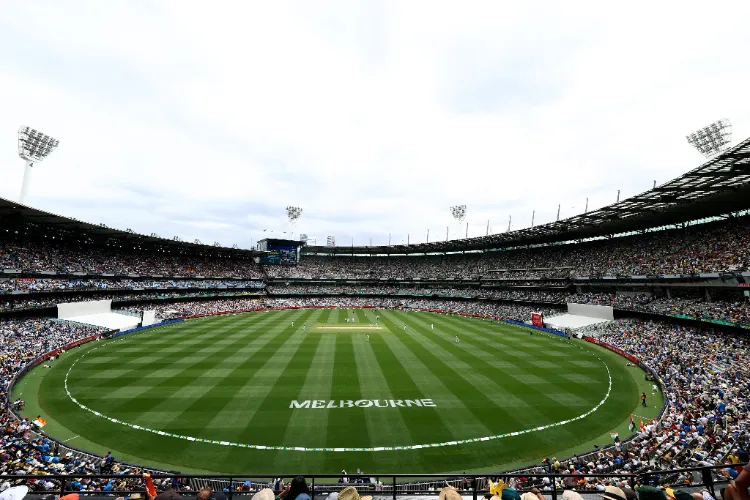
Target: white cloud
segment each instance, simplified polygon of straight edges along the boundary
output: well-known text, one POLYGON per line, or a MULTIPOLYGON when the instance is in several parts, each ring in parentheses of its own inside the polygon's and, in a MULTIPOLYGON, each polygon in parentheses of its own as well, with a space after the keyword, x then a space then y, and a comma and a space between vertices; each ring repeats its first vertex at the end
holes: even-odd
POLYGON ((672 2, 628 4, 627 9, 600 2, 512 4, 505 2, 386 2, 212 2, 169 2, 32 2, 6 6, 0 24, 0 136, 8 138, 0 151, 0 197, 16 198, 23 172, 12 139, 18 126, 26 123, 59 137, 62 145, 37 171, 29 201, 34 206, 110 226, 245 246, 263 236, 263 229, 285 230, 284 206, 295 203, 305 209, 297 229, 321 241, 330 233, 340 241, 381 244, 406 239, 444 238, 451 204, 467 203, 470 235, 485 234, 488 219, 494 232, 504 230, 511 215, 514 228, 528 226, 535 209, 535 224, 553 221, 560 203, 562 218, 592 208, 632 195, 696 167, 703 159, 685 143, 684 135, 716 119, 730 117, 736 140, 750 136, 749 71, 743 63, 750 38, 743 24, 750 14, 747 2, 725 2, 709 12, 704 5, 672 2))

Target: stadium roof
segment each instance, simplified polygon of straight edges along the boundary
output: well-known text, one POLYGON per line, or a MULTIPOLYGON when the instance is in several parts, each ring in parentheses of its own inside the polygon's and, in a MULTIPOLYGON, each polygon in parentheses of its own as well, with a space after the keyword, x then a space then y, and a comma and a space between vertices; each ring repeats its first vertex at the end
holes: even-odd
MULTIPOLYGON (((750 137, 735 146, 680 177, 648 191, 606 207, 559 221, 530 228, 482 237, 409 245, 362 247, 332 247, 316 246, 304 247, 304 253, 339 254, 397 254, 455 252, 568 241, 644 230, 655 227, 722 215, 750 208, 750 137)), ((261 252, 186 242, 139 234, 72 219, 22 205, 0 197, 0 230, 15 231, 42 238, 55 236, 105 245, 120 245, 150 251, 164 251, 195 254, 214 253, 247 257, 261 252)))
POLYGON ((363 247, 329 247, 317 246, 304 248, 304 253, 337 254, 393 254, 455 252, 568 241, 619 234, 722 215, 750 208, 750 137, 735 146, 680 177, 640 194, 600 209, 543 225, 489 236, 410 245, 363 247))
POLYGON ((135 233, 129 230, 120 230, 61 216, 26 206, 0 197, 0 237, 3 237, 3 231, 22 233, 30 237, 45 238, 60 238, 64 241, 83 241, 93 244, 113 246, 122 246, 126 248, 136 248, 148 252, 167 252, 191 254, 220 254, 224 256, 238 256, 248 257, 265 253, 248 250, 223 247, 199 243, 193 243, 135 233))

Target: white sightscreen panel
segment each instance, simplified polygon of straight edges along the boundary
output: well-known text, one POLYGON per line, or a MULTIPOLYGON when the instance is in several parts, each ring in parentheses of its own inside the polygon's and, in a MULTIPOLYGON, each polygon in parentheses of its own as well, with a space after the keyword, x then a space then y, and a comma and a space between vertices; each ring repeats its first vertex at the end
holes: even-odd
POLYGON ((111 313, 111 299, 109 300, 89 301, 85 302, 63 303, 57 304, 58 312, 58 318, 63 319, 69 319, 73 317, 100 314, 111 313))
POLYGON ((604 306, 584 304, 567 303, 568 313, 572 315, 592 317, 593 318, 599 318, 605 320, 613 320, 613 308, 610 306, 604 306))
POLYGON ((156 323, 156 319, 155 312, 154 310, 145 310, 144 309, 143 314, 142 326, 148 326, 156 323))

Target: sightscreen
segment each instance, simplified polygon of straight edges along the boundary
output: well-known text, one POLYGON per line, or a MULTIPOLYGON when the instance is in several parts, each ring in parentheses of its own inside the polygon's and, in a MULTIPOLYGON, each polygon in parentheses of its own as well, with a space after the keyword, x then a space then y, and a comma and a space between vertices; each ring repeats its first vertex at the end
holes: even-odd
POLYGON ((88 301, 83 302, 63 303, 57 304, 58 312, 58 318, 64 319, 81 316, 85 316, 97 314, 105 314, 111 312, 111 305, 112 299, 108 300, 88 301))

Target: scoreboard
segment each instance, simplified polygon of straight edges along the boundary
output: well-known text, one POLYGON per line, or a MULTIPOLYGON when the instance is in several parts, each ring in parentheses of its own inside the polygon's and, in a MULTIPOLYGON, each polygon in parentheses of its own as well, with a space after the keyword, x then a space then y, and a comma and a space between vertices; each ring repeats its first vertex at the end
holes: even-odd
POLYGON ((302 243, 291 240, 279 240, 267 239, 259 242, 259 250, 266 252, 261 256, 260 263, 264 265, 295 265, 298 263, 299 247, 302 243))
POLYGON ((297 249, 294 247, 288 247, 284 248, 269 248, 261 259, 261 263, 265 265, 295 265, 298 263, 297 256, 297 249))

